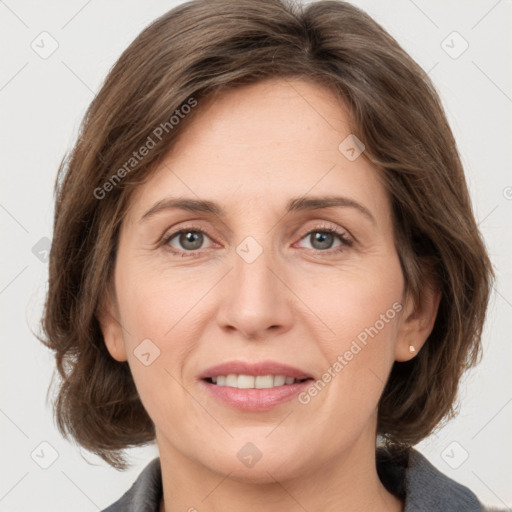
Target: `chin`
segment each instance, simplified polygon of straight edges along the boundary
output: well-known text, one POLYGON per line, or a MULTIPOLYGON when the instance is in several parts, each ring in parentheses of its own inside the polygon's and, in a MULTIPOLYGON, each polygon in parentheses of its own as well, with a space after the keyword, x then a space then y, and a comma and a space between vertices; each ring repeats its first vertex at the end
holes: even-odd
MULTIPOLYGON (((264 437, 268 435, 268 430, 264 435, 256 435, 249 437, 246 432, 242 439, 237 437, 224 444, 218 443, 217 448, 208 460, 204 460, 204 454, 209 452, 206 448, 196 455, 197 462, 210 470, 223 476, 230 474, 229 478, 239 482, 261 484, 269 484, 302 476, 312 470, 312 464, 304 450, 304 442, 298 446, 294 443, 285 444, 279 439, 271 440, 264 437), (300 460, 297 456, 298 452, 301 456, 300 460)), ((314 452, 310 455, 314 458, 314 452)))
POLYGON ((307 470, 305 466, 298 465, 296 459, 293 465, 289 465, 294 455, 291 454, 287 459, 281 459, 274 457, 266 459, 263 457, 251 467, 246 467, 237 460, 235 461, 231 458, 220 464, 216 464, 217 468, 211 468, 215 471, 225 475, 229 474, 230 479, 241 483, 262 484, 275 484, 276 481, 285 481, 303 475, 307 470))

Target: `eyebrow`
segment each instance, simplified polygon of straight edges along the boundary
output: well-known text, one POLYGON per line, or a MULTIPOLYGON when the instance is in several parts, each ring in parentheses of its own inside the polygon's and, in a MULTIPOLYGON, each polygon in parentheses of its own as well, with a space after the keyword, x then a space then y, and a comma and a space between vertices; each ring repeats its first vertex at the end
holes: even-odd
MULTIPOLYGON (((320 197, 303 197, 292 199, 286 204, 286 213, 299 211, 303 211, 337 207, 348 207, 356 209, 375 224, 376 221, 370 210, 358 202, 350 198, 341 196, 324 196, 320 197)), ((222 217, 226 216, 225 210, 218 204, 208 200, 201 200, 185 198, 167 198, 157 202, 140 218, 139 222, 145 221, 163 211, 174 209, 180 209, 188 211, 213 214, 222 217)))

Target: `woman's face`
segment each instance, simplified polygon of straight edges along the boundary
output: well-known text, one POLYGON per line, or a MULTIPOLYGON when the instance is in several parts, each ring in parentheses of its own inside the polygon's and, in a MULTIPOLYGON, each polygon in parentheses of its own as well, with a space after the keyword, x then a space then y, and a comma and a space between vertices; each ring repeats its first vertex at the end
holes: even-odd
POLYGON ((375 447, 377 405, 394 360, 407 358, 407 304, 403 303, 404 282, 394 242, 390 200, 375 170, 352 138, 346 114, 330 91, 306 82, 273 80, 234 90, 203 107, 152 177, 137 189, 122 227, 115 269, 116 302, 111 311, 123 327, 103 322, 106 342, 112 356, 129 363, 141 400, 156 426, 159 451, 242 480, 271 481, 326 468, 344 454, 375 447))

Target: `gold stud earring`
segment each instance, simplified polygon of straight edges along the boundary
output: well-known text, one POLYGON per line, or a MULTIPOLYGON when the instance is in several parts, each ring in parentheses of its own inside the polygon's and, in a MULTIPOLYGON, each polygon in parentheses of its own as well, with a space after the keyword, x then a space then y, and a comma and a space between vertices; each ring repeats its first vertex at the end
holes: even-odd
POLYGON ((415 353, 416 351, 414 346, 413 345, 409 345, 409 352, 411 353, 415 353))

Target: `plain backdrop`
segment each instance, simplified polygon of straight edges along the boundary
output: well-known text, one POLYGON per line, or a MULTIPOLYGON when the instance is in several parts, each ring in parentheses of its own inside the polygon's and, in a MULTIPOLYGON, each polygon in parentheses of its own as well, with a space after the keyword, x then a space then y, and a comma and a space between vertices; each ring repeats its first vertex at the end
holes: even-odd
MULTIPOLYGON (((41 314, 47 278, 47 251, 52 236, 53 186, 58 164, 75 139, 79 122, 110 67, 131 41, 147 24, 180 2, 170 1, 98 0, 38 1, 0 0, 0 34, 1 170, 0 209, 2 261, 0 267, 0 295, 2 340, 0 408, 0 512, 31 512, 98 511, 122 496, 149 460, 158 454, 154 446, 129 451, 133 466, 127 472, 117 472, 97 457, 81 450, 57 432, 46 396, 54 366, 52 355, 33 336, 41 314)), ((485 504, 512 507, 512 346, 510 339, 512 309, 511 236, 512 190, 511 157, 512 109, 512 70, 511 1, 399 0, 394 1, 360 0, 354 2, 381 23, 429 74, 439 90, 460 149, 474 203, 475 212, 496 269, 497 278, 485 330, 483 360, 461 383, 459 416, 417 447, 439 470, 472 489, 485 504)))

